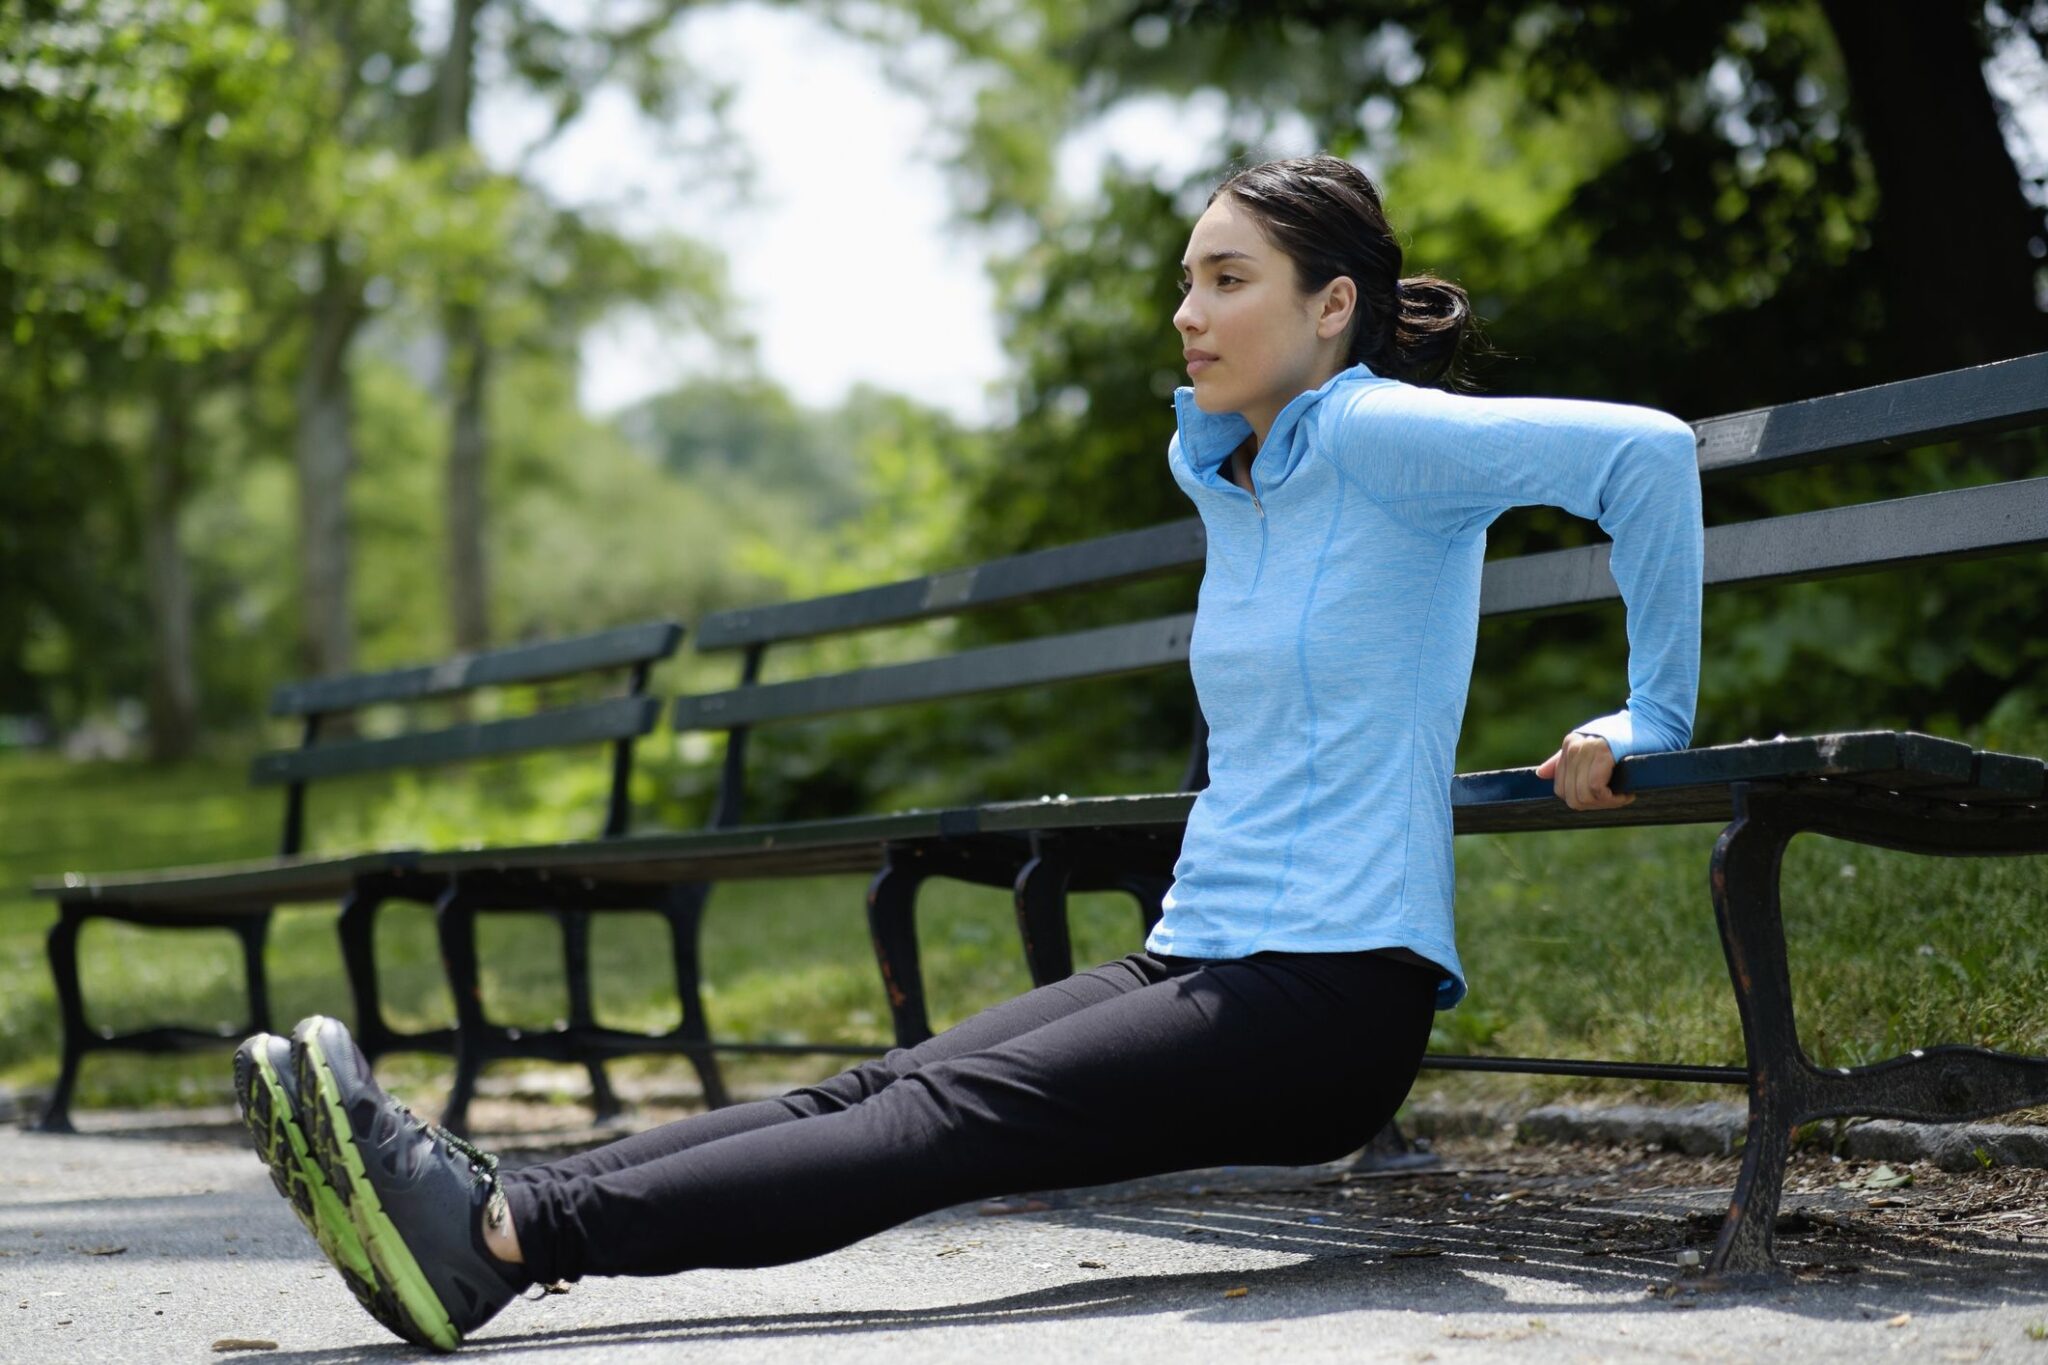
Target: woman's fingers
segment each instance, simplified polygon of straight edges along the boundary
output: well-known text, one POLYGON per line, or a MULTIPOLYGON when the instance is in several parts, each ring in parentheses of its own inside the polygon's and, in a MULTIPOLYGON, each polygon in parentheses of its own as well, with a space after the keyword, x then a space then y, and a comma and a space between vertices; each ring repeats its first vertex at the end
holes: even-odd
POLYGON ((1630 804, 1635 798, 1633 794, 1617 795, 1610 786, 1614 763, 1611 749, 1604 738, 1574 732, 1566 736, 1558 755, 1552 755, 1557 764, 1553 781, 1554 792, 1573 809, 1608 809, 1630 804))

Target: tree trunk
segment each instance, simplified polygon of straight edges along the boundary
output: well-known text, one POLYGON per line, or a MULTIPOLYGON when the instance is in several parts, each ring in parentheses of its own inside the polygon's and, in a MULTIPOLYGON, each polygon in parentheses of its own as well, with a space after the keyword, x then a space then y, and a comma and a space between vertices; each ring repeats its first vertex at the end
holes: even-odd
POLYGON ((1887 278, 1887 330, 1895 349, 1887 359, 1896 377, 1975 365, 2048 348, 2048 318, 2035 303, 2035 263, 2029 244, 2048 230, 2042 211, 2028 203, 2001 133, 1968 6, 1907 0, 1821 0, 1847 68, 1854 120, 1871 157, 1881 196, 1874 246, 1887 278))
POLYGON ((434 105, 425 150, 437 150, 469 139, 469 122, 474 90, 474 65, 478 16, 488 0, 455 0, 451 16, 449 41, 436 76, 434 105))
MULTIPOLYGON (((473 303, 452 303, 443 314, 445 388, 450 406, 450 433, 444 509, 448 559, 449 616, 457 649, 480 650, 490 643, 488 567, 485 546, 487 518, 484 488, 489 442, 487 409, 490 356, 480 311, 473 303)), ((432 119, 425 131, 425 149, 431 151, 465 146, 469 143, 478 16, 488 0, 454 0, 448 43, 437 73, 432 119)))
POLYGON ((189 395, 183 377, 171 366, 158 385, 155 423, 146 452, 143 537, 146 600, 149 608, 153 649, 147 711, 149 753, 153 761, 166 762, 188 757, 194 749, 198 724, 198 693, 193 643, 194 615, 190 575, 181 540, 182 515, 188 490, 189 395))
POLYGON ((451 623, 458 650, 479 650, 490 644, 484 479, 488 440, 486 401, 490 353, 474 309, 450 309, 446 325, 448 377, 452 400, 451 433, 445 497, 451 623))
POLYGON ((301 584, 301 648, 304 671, 316 675, 344 673, 352 669, 354 636, 350 602, 349 478, 354 464, 352 388, 347 366, 349 347, 364 315, 357 281, 340 261, 336 244, 331 238, 322 247, 323 280, 314 302, 304 365, 297 384, 296 458, 301 584))

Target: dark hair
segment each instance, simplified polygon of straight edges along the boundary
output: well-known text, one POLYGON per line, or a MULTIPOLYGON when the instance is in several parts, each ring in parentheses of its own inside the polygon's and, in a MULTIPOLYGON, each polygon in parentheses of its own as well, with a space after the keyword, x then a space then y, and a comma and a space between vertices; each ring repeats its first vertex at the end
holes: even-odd
POLYGON ((1403 251, 1385 217, 1377 185, 1354 164, 1328 154, 1267 161, 1235 172, 1210 195, 1209 204, 1228 192, 1256 216, 1269 239, 1293 261, 1298 287, 1304 293, 1316 291, 1341 274, 1354 280, 1359 298, 1347 346, 1347 363, 1365 362, 1374 373, 1414 383, 1456 389, 1468 387, 1461 365, 1478 330, 1468 294, 1459 286, 1429 274, 1400 278, 1403 251))

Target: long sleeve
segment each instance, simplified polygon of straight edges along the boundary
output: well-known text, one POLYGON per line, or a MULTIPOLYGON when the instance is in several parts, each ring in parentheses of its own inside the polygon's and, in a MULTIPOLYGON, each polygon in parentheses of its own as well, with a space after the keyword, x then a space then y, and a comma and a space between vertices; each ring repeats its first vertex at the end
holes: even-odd
POLYGON ((1361 386, 1330 406, 1336 426, 1328 445, 1343 472, 1400 522, 1446 540, 1476 533, 1514 505, 1551 505, 1596 522, 1612 539, 1609 565, 1626 607, 1629 693, 1624 707, 1574 728, 1607 739, 1615 757, 1684 748, 1690 740, 1698 682, 1704 539, 1696 441, 1690 425, 1670 414, 1645 406, 1563 398, 1476 396, 1398 383, 1361 386))

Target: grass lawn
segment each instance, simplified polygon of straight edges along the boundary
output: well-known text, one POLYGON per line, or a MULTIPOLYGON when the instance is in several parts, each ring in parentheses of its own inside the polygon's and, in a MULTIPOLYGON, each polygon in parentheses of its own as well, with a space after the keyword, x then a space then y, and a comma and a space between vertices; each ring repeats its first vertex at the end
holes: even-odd
MULTIPOLYGON (((1707 893, 1706 867, 1718 826, 1465 837, 1457 841, 1458 937, 1472 989, 1459 1008, 1439 1015, 1433 1050, 1740 1063, 1741 1039, 1707 893)), ((2048 1054, 2047 864, 2038 859, 1928 859, 1807 835, 1785 855, 1784 898, 1803 1044, 1820 1065, 1855 1065, 1941 1041, 2048 1054)), ((30 876, 67 869, 102 870, 259 857, 273 849, 279 795, 249 790, 241 763, 217 760, 165 769, 10 753, 0 766, 0 1084, 39 1089, 54 1079, 59 1031, 43 940, 55 912, 25 892, 30 876)), ((705 930, 707 1005, 716 1034, 757 1039, 883 1040, 888 1018, 861 917, 864 877, 722 884, 713 894, 705 930)), ((387 841, 434 846, 480 837, 575 837, 548 794, 568 778, 543 765, 512 777, 439 779, 431 789, 376 780, 316 789, 314 819, 326 848, 387 841)), ((236 948, 227 932, 152 930, 97 922, 82 937, 89 1014, 102 1026, 232 1022, 242 1011, 236 948)), ((920 928, 935 1024, 943 1026, 1028 986, 1005 893, 935 881, 923 893, 920 928)), ((544 1025, 567 1011, 553 923, 540 915, 487 916, 480 929, 487 1010, 507 1022, 544 1025)), ((674 1023, 663 924, 651 915, 599 916, 593 942, 600 1019, 646 1030, 674 1023)), ((281 908, 270 939, 273 1000, 281 1025, 318 1010, 349 1017, 331 905, 281 908)), ((98 1055, 85 1066, 79 1105, 226 1101, 226 1052, 168 1059, 98 1055)), ((379 960, 394 1021, 409 1028, 451 1021, 428 909, 398 906, 381 921, 379 960)), ((1738 1096, 1724 1087, 1424 1072, 1415 1094, 1687 1100, 1738 1096)), ((1095 894, 1075 898, 1077 958, 1097 962, 1138 946, 1138 917, 1127 898, 1095 894)), ((729 1063, 740 1081, 808 1080, 839 1064, 824 1058, 729 1063)), ((448 1074, 443 1059, 392 1059, 394 1082, 429 1096, 448 1074)), ((2048 729, 1997 742, 2030 753, 2048 748, 2048 729)), ((682 1061, 648 1060, 626 1069, 688 1069, 682 1061)))

